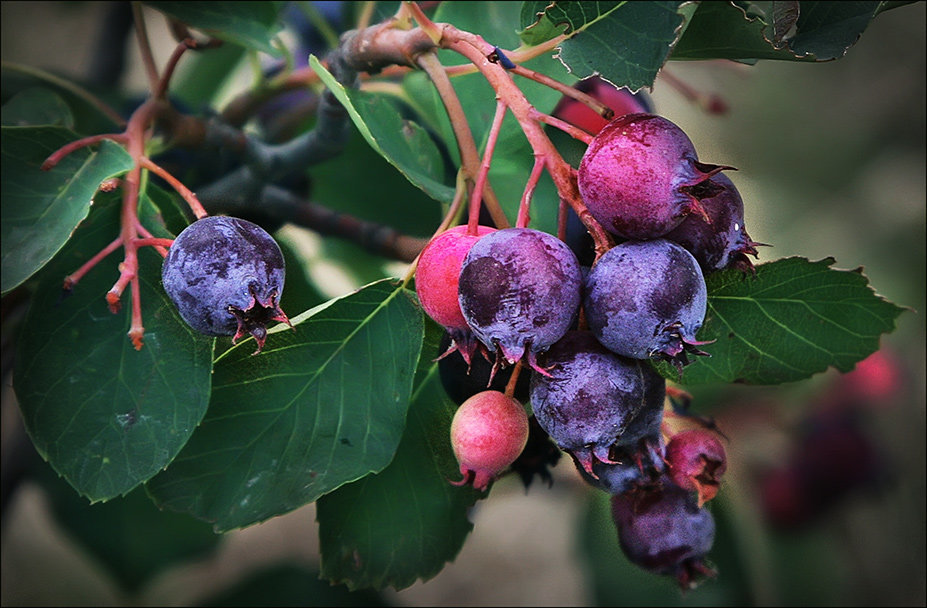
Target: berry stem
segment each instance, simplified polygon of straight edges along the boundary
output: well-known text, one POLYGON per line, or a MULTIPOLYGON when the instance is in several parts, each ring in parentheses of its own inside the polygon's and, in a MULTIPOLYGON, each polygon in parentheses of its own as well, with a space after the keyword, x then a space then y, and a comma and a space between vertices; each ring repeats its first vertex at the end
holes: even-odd
POLYGON ((583 130, 563 120, 541 112, 533 108, 531 114, 534 119, 559 129, 563 131, 572 137, 583 142, 588 146, 594 138, 594 136, 583 130))
MULTIPOLYGON (((461 103, 442 65, 434 52, 427 52, 419 56, 418 63, 431 79, 444 105, 457 141, 461 163, 467 179, 468 186, 475 187, 473 183, 479 171, 480 160, 476 145, 461 103)), ((509 227, 508 221, 490 184, 486 183, 483 196, 487 208, 497 228, 509 227)))
POLYGON ((125 145, 127 139, 125 134, 115 133, 117 134, 101 134, 85 137, 66 144, 51 154, 42 164, 40 168, 44 171, 52 170, 64 157, 77 150, 100 142, 104 140, 110 140, 125 145))
POLYGON ((502 101, 498 100, 493 120, 489 132, 481 163, 478 172, 474 189, 471 194, 468 223, 468 233, 472 236, 476 236, 481 205, 485 188, 488 180, 488 175, 494 150, 506 111, 506 105, 502 101))
POLYGON ((80 281, 82 277, 98 263, 121 246, 122 240, 121 236, 115 239, 109 244, 83 264, 79 269, 64 278, 63 289, 69 291, 80 281))
POLYGON ((181 196, 185 200, 197 219, 200 219, 207 216, 208 214, 194 193, 166 170, 161 167, 145 156, 140 156, 138 161, 142 167, 151 171, 169 183, 181 196))
POLYGON ((544 159, 536 155, 532 169, 526 184, 520 204, 515 227, 526 228, 530 221, 530 204, 534 191, 539 180, 545 165, 544 159))
POLYGON ((560 82, 550 77, 520 65, 517 65, 509 70, 514 73, 549 87, 568 97, 572 98, 586 105, 607 120, 611 120, 614 116, 614 111, 605 104, 586 93, 581 91, 575 87, 560 82))
POLYGON ((594 241, 597 258, 610 248, 610 239, 601 226, 592 216, 581 199, 576 180, 576 173, 562 157, 532 115, 533 108, 504 67, 488 60, 488 56, 494 49, 480 37, 468 32, 464 32, 445 24, 442 46, 460 53, 474 63, 496 92, 498 97, 505 101, 522 128, 536 155, 542 159, 556 186, 560 197, 572 207, 589 231, 594 241))
MULTIPOLYGON (((143 237, 148 238, 155 238, 154 235, 143 226, 140 221, 136 220, 136 229, 143 237)), ((170 247, 170 244, 163 246, 157 244, 153 244, 155 248, 163 258, 167 256, 167 251, 166 247, 170 247)))
POLYGON ((196 47, 196 41, 191 38, 186 38, 177 45, 173 51, 156 86, 152 91, 152 97, 159 99, 164 99, 166 95, 169 83, 178 62, 180 58, 186 50, 196 47))
POLYGON ((514 393, 521 370, 523 366, 522 359, 519 359, 515 364, 512 370, 512 372, 504 390, 504 393, 507 397, 514 398, 514 393))

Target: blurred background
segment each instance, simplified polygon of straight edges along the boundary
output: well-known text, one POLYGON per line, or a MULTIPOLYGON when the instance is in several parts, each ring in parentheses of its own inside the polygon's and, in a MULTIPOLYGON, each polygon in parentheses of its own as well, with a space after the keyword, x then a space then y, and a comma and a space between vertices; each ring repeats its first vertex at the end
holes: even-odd
MULTIPOLYGON (((475 528, 456 560, 434 578, 399 592, 351 593, 318 581, 318 546, 313 505, 244 530, 215 538, 204 523, 158 513, 138 490, 123 500, 90 507, 42 463, 28 458, 8 373, 3 379, 2 605, 469 605, 834 605, 901 606, 925 604, 925 240, 925 2, 882 13, 843 59, 819 65, 764 61, 750 67, 723 62, 672 62, 667 69, 700 92, 718 94, 730 108, 724 115, 706 114, 659 78, 651 94, 656 111, 680 125, 691 137, 702 161, 737 166, 729 174, 744 197, 747 227, 754 240, 772 245, 761 249, 759 263, 796 254, 815 260, 832 256, 838 269, 863 268, 877 294, 913 310, 899 316, 897 331, 883 337, 881 350, 848 376, 827 372, 804 382, 774 387, 728 386, 693 390, 693 410, 714 417, 728 438, 728 474, 712 509, 719 527, 711 559, 721 575, 684 596, 672 581, 646 573, 629 564, 618 548, 605 494, 588 488, 565 459, 554 469, 553 486, 535 482, 527 491, 515 477, 504 477, 470 514, 475 528), (9 493, 8 463, 29 462, 28 471, 9 493), (169 534, 185 540, 181 546, 162 547, 169 534)), ((36 66, 75 80, 84 79, 107 10, 107 2, 2 2, 2 60, 36 66)), ((143 93, 145 86, 134 44, 129 46, 126 86, 143 93)), ((148 24, 153 41, 170 41, 163 18, 152 12, 148 24)), ((350 279, 338 274, 327 283, 335 294, 350 288, 350 279)), ((173 43, 157 47, 156 58, 163 63, 173 43)), ((4 317, 4 334, 14 320, 4 317)))

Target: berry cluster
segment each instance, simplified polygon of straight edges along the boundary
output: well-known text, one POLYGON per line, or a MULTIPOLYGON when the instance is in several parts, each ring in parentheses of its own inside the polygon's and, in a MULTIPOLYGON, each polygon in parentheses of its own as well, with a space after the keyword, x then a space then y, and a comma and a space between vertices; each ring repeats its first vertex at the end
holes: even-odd
MULTIPOLYGON (((448 347, 439 358, 445 370, 457 350, 467 366, 457 363, 459 376, 480 364, 480 386, 465 396, 452 424, 451 440, 463 478, 458 484, 471 483, 481 491, 519 459, 536 463, 535 472, 543 476, 556 459, 545 456, 545 442, 535 442, 538 451, 524 455, 531 426, 511 383, 504 394, 496 373, 527 365, 533 420, 557 447, 571 456, 584 480, 612 495, 613 514, 621 546, 631 561, 650 571, 673 576, 686 588, 701 575, 713 573, 703 560, 715 536, 712 516, 704 506, 717 492, 726 464, 724 447, 712 431, 701 427, 672 434, 663 419, 668 387, 650 361, 669 360, 681 372, 690 354, 705 355, 696 336, 704 320, 708 304, 704 273, 733 267, 749 273, 753 268, 746 255, 756 255, 756 246, 744 229, 742 200, 732 182, 719 172, 730 167, 701 163, 689 138, 671 121, 643 110, 633 98, 622 100, 630 111, 601 126, 585 152, 576 174, 579 192, 591 215, 619 241, 585 269, 572 248, 552 235, 522 226, 500 229, 459 225, 433 239, 420 256, 416 287, 424 310, 447 330, 448 347)), ((452 374, 441 372, 450 393, 460 394, 452 374)))

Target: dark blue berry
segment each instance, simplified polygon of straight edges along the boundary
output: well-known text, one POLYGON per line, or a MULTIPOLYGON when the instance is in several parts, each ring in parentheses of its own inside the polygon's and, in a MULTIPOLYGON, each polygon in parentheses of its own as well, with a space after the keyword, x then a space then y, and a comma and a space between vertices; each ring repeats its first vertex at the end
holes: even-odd
POLYGON ((183 320, 198 332, 214 336, 233 336, 233 342, 248 334, 255 337, 260 351, 266 338, 266 325, 272 321, 290 322, 279 306, 284 284, 285 267, 281 250, 271 236, 257 225, 241 219, 224 216, 210 216, 196 221, 181 232, 171 246, 162 268, 162 282, 167 293, 176 306, 183 320))
POLYGON ((629 241, 613 247, 600 258, 587 277, 585 285, 584 308, 590 329, 601 343, 614 352, 624 356, 638 359, 657 358, 671 360, 680 365, 687 363, 686 351, 702 354, 695 346, 701 344, 695 340, 695 334, 701 328, 707 309, 707 290, 703 275, 695 258, 679 245, 663 238, 647 241, 629 241))
POLYGON ((659 429, 665 395, 665 380, 646 362, 619 356, 605 348, 588 331, 571 331, 549 349, 545 361, 549 375, 533 374, 531 386, 531 403, 538 422, 561 448, 569 452, 588 474, 595 476, 594 467, 596 461, 617 462, 611 455, 612 446, 636 445, 639 440, 656 433, 659 429))

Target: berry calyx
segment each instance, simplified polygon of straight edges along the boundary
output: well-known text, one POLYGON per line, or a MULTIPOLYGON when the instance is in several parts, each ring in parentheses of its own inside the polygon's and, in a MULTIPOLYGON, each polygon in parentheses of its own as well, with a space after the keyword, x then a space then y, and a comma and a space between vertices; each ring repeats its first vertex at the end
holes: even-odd
POLYGON ((666 447, 665 457, 669 477, 682 489, 697 492, 699 507, 716 496, 720 485, 720 480, 727 468, 726 455, 723 443, 711 432, 704 429, 694 429, 679 432, 672 437, 666 447))
POLYGON ((529 432, 528 418, 524 408, 519 402, 503 393, 489 390, 478 393, 464 402, 455 413, 450 430, 451 444, 464 478, 451 484, 456 485, 470 484, 477 490, 485 490, 491 481, 514 462, 526 445, 529 432))
POLYGON ((689 215, 675 228, 665 235, 666 239, 677 243, 693 254, 705 273, 726 268, 735 268, 755 274, 755 270, 747 255, 758 256, 757 246, 763 245, 752 240, 747 233, 744 224, 744 204, 739 192, 729 178, 722 174, 716 174, 710 181, 721 188, 715 195, 703 198, 700 202, 706 217, 696 214, 689 215))

